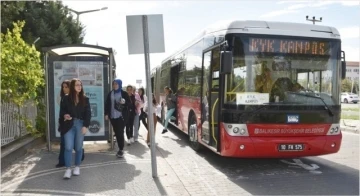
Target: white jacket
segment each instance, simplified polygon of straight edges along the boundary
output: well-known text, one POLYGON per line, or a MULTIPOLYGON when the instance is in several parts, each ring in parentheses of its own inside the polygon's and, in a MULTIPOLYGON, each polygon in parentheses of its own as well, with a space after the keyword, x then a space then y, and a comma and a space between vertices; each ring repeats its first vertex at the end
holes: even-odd
MULTIPOLYGON (((154 110, 150 113, 156 114, 158 117, 161 113, 161 108, 160 104, 156 105, 153 104, 152 107, 153 105, 152 109, 154 110)), ((147 114, 149 114, 148 109, 147 101, 146 103, 145 101, 144 112, 147 114)))

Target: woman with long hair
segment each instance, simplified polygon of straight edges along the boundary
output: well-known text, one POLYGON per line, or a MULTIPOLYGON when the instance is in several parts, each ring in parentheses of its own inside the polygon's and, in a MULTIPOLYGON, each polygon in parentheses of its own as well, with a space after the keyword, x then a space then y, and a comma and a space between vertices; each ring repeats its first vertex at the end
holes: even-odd
POLYGON ((147 125, 148 126, 146 121, 147 115, 144 110, 144 108, 147 102, 147 96, 146 98, 144 87, 143 89, 142 87, 138 89, 138 93, 140 97, 141 100, 140 109, 141 107, 140 111, 139 122, 139 126, 138 126, 140 129, 140 120, 147 129, 147 125))
MULTIPOLYGON (((59 154, 58 161, 59 161, 57 165, 55 166, 58 167, 56 168, 65 166, 64 156, 64 152, 65 146, 64 136, 61 134, 60 152, 59 154)), ((61 103, 64 96, 69 94, 70 90, 69 91, 70 84, 70 80, 64 80, 61 85, 60 96, 61 99, 60 102, 61 103)), ((81 161, 83 161, 85 156, 84 153, 84 149, 82 149, 83 151, 83 153, 81 161)), ((59 129, 63 121, 60 120, 60 116, 59 119, 59 129)), ((57 130, 60 131, 60 130, 61 129, 57 130)))
POLYGON ((126 124, 126 133, 128 145, 129 145, 134 142, 134 137, 133 139, 134 133, 134 122, 136 114, 136 107, 135 103, 136 101, 135 96, 133 93, 133 89, 132 85, 128 85, 126 88, 126 90, 130 99, 129 115, 129 119, 127 123, 126 124))
POLYGON ((138 92, 136 92, 136 88, 137 87, 133 86, 133 94, 135 98, 135 115, 133 124, 134 128, 133 132, 134 134, 134 138, 133 136, 134 141, 132 142, 138 142, 139 130, 140 122, 140 118, 142 103, 143 103, 138 92))
POLYGON ((116 155, 117 157, 122 158, 124 153, 123 154, 124 142, 124 129, 126 124, 127 124, 129 117, 129 110, 131 102, 128 93, 122 90, 122 81, 119 79, 115 79, 112 83, 113 88, 112 92, 111 90, 107 96, 107 98, 105 104, 105 120, 109 120, 110 119, 116 138, 119 150, 116 155))
POLYGON ((70 90, 69 95, 65 95, 61 103, 60 112, 60 120, 63 121, 64 127, 63 125, 61 129, 61 133, 64 137, 65 145, 64 157, 66 169, 64 176, 65 180, 71 178, 72 173, 77 176, 80 175, 80 169, 79 167, 81 163, 84 136, 86 133, 90 124, 91 115, 91 111, 90 107, 89 98, 85 96, 81 80, 77 79, 72 79, 70 85, 70 90), (71 171, 72 153, 73 148, 75 148, 75 167, 73 171, 71 171))

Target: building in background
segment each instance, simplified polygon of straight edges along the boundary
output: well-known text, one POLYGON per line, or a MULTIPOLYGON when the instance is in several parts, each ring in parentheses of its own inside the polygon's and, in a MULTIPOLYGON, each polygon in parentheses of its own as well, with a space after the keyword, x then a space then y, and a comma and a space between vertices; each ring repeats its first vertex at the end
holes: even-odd
POLYGON ((359 82, 359 62, 351 61, 347 61, 346 64, 346 78, 351 81, 358 82, 359 82))

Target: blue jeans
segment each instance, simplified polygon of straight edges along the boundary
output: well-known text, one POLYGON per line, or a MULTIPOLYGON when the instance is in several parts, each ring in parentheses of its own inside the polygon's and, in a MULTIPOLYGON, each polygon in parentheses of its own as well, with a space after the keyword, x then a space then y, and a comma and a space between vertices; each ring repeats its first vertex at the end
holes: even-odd
POLYGON ((176 108, 171 108, 173 109, 168 109, 167 112, 165 119, 165 122, 164 129, 167 129, 168 126, 168 122, 173 113, 174 113, 175 109, 176 108))
POLYGON ((139 135, 139 124, 140 126, 139 119, 139 114, 135 114, 134 121, 133 126, 134 124, 134 140, 137 140, 139 135))
POLYGON ((65 147, 64 155, 65 165, 67 168, 71 167, 72 157, 72 153, 73 147, 75 150, 75 165, 78 166, 80 165, 83 152, 82 150, 83 144, 84 136, 81 131, 81 130, 83 126, 83 120, 75 119, 74 120, 74 124, 72 128, 64 135, 65 147))
MULTIPOLYGON (((59 158, 58 156, 59 162, 60 165, 65 165, 64 154, 65 148, 65 144, 64 137, 62 134, 61 138, 60 149, 59 158)), ((82 157, 81 161, 85 160, 84 159, 84 147, 82 150, 82 157)))

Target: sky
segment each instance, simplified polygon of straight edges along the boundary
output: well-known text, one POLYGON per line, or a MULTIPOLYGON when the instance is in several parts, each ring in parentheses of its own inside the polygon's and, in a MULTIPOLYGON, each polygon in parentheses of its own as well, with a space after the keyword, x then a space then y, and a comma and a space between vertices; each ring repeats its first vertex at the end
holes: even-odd
POLYGON ((85 27, 85 36, 84 43, 114 48, 116 52, 115 58, 117 66, 116 74, 118 78, 122 79, 125 86, 129 84, 138 86, 136 80, 142 80, 142 86, 145 86, 145 66, 144 55, 128 55, 128 49, 126 23, 126 15, 162 14, 163 18, 165 46, 165 53, 150 54, 150 63, 152 68, 160 65, 162 61, 194 38, 209 25, 222 21, 231 20, 257 20, 286 22, 311 23, 304 18, 307 14, 311 19, 314 15, 318 20, 322 16, 322 22, 318 25, 333 26, 339 30, 342 38, 342 50, 346 51, 346 61, 359 61, 359 47, 360 43, 359 39, 360 31, 359 27, 360 9, 359 0, 329 1, 305 1, 277 1, 273 0, 265 1, 249 1, 239 0, 228 1, 224 0, 214 1, 207 1, 203 0, 193 1, 84 1, 64 0, 64 4, 77 11, 83 11, 108 7, 107 10, 80 15, 80 21, 85 27))

